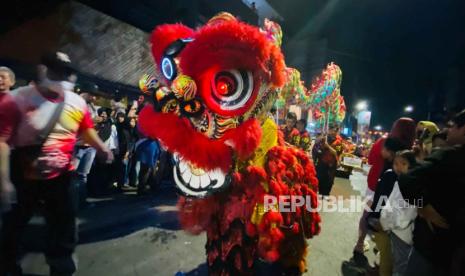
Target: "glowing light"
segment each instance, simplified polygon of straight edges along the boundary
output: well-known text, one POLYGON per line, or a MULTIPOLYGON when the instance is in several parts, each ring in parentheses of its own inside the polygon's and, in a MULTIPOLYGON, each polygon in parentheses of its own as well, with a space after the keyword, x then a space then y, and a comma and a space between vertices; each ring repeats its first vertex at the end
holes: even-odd
POLYGON ((227 95, 229 91, 229 88, 228 83, 220 80, 221 81, 218 81, 216 85, 216 89, 218 93, 218 94, 223 95, 227 95))
POLYGON ((406 113, 410 113, 413 112, 414 108, 412 105, 407 105, 404 109, 404 110, 406 113))
POLYGON ((357 103, 356 108, 356 109, 360 111, 365 110, 368 108, 368 105, 366 101, 361 101, 357 103))
POLYGON ((163 59, 161 65, 163 75, 168 79, 170 80, 172 79, 174 74, 174 70, 173 65, 170 59, 166 57, 164 58, 163 59))

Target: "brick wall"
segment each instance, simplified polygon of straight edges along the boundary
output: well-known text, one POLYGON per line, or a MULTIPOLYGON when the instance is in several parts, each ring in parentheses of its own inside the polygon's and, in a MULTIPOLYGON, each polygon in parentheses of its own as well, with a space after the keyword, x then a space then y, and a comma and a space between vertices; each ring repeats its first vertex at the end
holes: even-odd
POLYGON ((48 15, 40 18, 34 18, 0 36, 0 58, 13 60, 27 64, 34 64, 38 62, 40 57, 44 52, 58 50, 68 53, 72 60, 83 73, 110 81, 128 85, 136 86, 141 75, 145 73, 153 73, 154 67, 148 42, 148 34, 138 29, 75 1, 69 1, 61 4, 48 15))

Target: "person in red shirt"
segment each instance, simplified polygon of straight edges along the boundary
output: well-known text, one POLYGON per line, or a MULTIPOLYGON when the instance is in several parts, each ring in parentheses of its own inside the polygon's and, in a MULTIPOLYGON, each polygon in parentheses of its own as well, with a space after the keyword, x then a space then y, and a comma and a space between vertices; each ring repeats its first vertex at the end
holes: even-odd
POLYGON ((297 118, 296 114, 293 112, 288 112, 286 116, 286 120, 285 125, 281 127, 281 131, 282 131, 284 136, 284 140, 288 143, 292 145, 296 145, 298 140, 299 132, 296 128, 297 118))
POLYGON ((28 86, 20 88, 11 92, 14 102, 15 111, 8 115, 9 120, 15 121, 11 143, 14 148, 11 155, 11 179, 17 191, 17 202, 4 217, 4 223, 0 238, 0 275, 21 275, 21 267, 17 262, 19 242, 22 230, 32 216, 39 202, 43 203, 45 216, 49 232, 46 259, 50 267, 50 275, 72 275, 76 270, 74 251, 77 241, 76 212, 76 202, 74 186, 71 182, 71 173, 74 169, 71 161, 78 134, 82 135, 85 141, 102 153, 106 159, 113 159, 112 152, 106 148, 93 128, 93 123, 85 102, 81 97, 73 92, 75 77, 67 54, 59 53, 46 54, 42 59, 42 64, 38 66, 38 81, 28 86))
MULTIPOLYGON (((10 180, 8 163, 10 151, 8 143, 10 142, 13 130, 18 122, 14 119, 18 117, 15 115, 16 109, 13 99, 9 94, 11 87, 13 87, 15 83, 15 75, 12 70, 7 67, 0 67, 0 219, 1 217, 1 213, 9 210, 10 206, 15 200, 14 188, 10 180)), ((0 224, 1 226, 1 219, 0 224)))
MULTIPOLYGON (((383 148, 387 137, 380 137, 373 145, 368 156, 368 163, 371 167, 368 173, 367 182, 368 187, 365 196, 367 201, 367 205, 370 206, 380 177, 385 170, 385 162, 386 156, 383 156, 383 148)), ((394 122, 388 137, 399 141, 405 148, 410 149, 412 148, 415 140, 416 132, 416 125, 413 119, 409 118, 400 118, 394 122)), ((353 251, 353 259, 358 266, 366 266, 368 261, 367 260, 363 253, 368 246, 365 242, 367 231, 366 219, 368 212, 364 211, 359 223, 359 236, 353 251)))
POLYGON ((299 139, 298 144, 297 146, 305 152, 308 153, 310 152, 311 144, 311 139, 310 135, 306 129, 307 123, 308 122, 304 119, 301 119, 297 122, 296 127, 299 132, 299 139))

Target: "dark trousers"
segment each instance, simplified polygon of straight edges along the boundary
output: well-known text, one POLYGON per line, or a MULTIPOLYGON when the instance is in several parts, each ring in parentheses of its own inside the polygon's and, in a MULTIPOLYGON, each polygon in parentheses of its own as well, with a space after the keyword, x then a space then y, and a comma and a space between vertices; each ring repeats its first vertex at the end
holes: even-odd
POLYGON ((330 195, 334 181, 336 169, 325 164, 321 162, 316 166, 317 179, 318 177, 319 185, 319 194, 323 196, 327 196, 330 195))
POLYGON ((404 275, 409 276, 416 276, 420 275, 425 276, 444 276, 449 275, 443 269, 439 267, 434 265, 433 263, 423 256, 416 249, 412 249, 408 262, 406 270, 404 275))
POLYGON ((4 275, 9 272, 13 275, 20 275, 20 269, 18 263, 19 252, 18 252, 21 235, 28 222, 38 209, 43 209, 43 213, 48 227, 47 246, 45 253, 50 270, 50 275, 70 275, 76 271, 76 264, 72 257, 77 241, 76 211, 77 207, 75 186, 71 184, 71 180, 70 173, 66 173, 51 180, 25 180, 13 179, 17 192, 18 202, 4 217, 4 223, 0 239, 0 265, 1 263, 0 275, 4 275))
POLYGON ((108 164, 101 160, 97 160, 94 164, 91 170, 89 181, 87 188, 90 196, 99 196, 108 195, 112 191, 113 185, 112 185, 115 180, 117 175, 118 175, 115 169, 114 163, 108 164))

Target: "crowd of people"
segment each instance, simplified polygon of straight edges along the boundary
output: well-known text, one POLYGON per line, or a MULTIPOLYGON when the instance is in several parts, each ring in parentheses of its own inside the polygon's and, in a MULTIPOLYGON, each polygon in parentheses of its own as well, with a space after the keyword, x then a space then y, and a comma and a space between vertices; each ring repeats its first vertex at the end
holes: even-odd
MULTIPOLYGON (((462 275, 465 271, 465 210, 465 161, 465 109, 455 115, 442 130, 435 123, 427 121, 416 122, 410 118, 401 118, 395 121, 389 134, 381 137, 371 145, 368 155, 368 163, 370 167, 367 178, 366 202, 369 208, 364 210, 359 222, 359 234, 351 260, 342 266, 355 275, 363 275, 373 272, 377 275, 462 275), (371 247, 365 237, 369 235, 375 244, 375 250, 379 256, 378 266, 373 269, 364 253, 371 247)), ((330 194, 344 147, 343 139, 339 134, 339 126, 330 124, 328 132, 319 134, 313 143, 309 133, 298 125, 306 125, 304 120, 298 121, 295 113, 289 112, 286 117, 286 122, 281 128, 286 142, 302 149, 313 157, 319 182, 319 194, 324 197, 330 194)))
POLYGON ((40 211, 45 218, 48 227, 47 248, 45 254, 51 275, 72 275, 76 270, 76 259, 73 253, 77 242, 76 214, 81 206, 85 205, 88 195, 99 196, 124 190, 130 186, 136 187, 139 195, 147 194, 147 186, 155 187, 161 180, 156 164, 163 153, 158 142, 142 136, 136 128, 138 114, 145 103, 142 97, 125 107, 119 99, 112 100, 110 107, 100 107, 96 105, 97 85, 90 83, 80 83, 78 90, 75 85, 77 76, 66 54, 58 52, 44 55, 37 69, 37 78, 28 85, 9 91, 15 84, 15 73, 7 67, 0 67, 0 252, 0 275, 22 275, 19 260, 19 244, 22 232, 33 215, 40 211))
MULTIPOLYGON (((139 195, 147 194, 148 186, 158 188, 165 169, 170 163, 169 156, 156 141, 143 136, 137 129, 137 117, 145 103, 143 96, 126 106, 119 98, 112 100, 109 107, 97 106, 97 85, 83 82, 75 89, 76 75, 64 53, 53 53, 44 56, 38 68, 37 79, 27 86, 10 91, 15 83, 15 73, 7 67, 0 67, 0 196, 1 226, 0 247, 1 275, 20 275, 21 269, 17 261, 19 242, 22 230, 39 207, 43 210, 49 230, 46 258, 52 275, 72 275, 76 270, 74 251, 77 241, 76 215, 79 207, 85 205, 87 196, 100 196, 136 187, 139 195)), ((371 236, 380 255, 379 275, 459 275, 464 272, 465 256, 465 209, 463 203, 465 199, 465 110, 456 114, 447 128, 441 130, 432 122, 422 121, 417 123, 409 118, 401 118, 395 122, 388 136, 379 138, 372 146, 368 158, 371 168, 368 174, 367 198, 371 209, 363 212, 359 225, 359 236, 349 266, 367 269, 368 261, 364 254, 368 247, 366 236, 371 236)), ((295 113, 289 112, 281 129, 285 141, 305 151, 313 158, 319 182, 319 194, 325 196, 330 195, 345 143, 339 134, 339 125, 329 125, 327 133, 320 133, 313 141, 306 129, 307 123, 304 119, 298 120, 295 113)))
POLYGON ((465 209, 463 205, 465 198, 465 163, 463 159, 465 155, 465 109, 455 115, 447 127, 441 130, 433 122, 423 121, 416 123, 411 118, 401 118, 395 122, 388 136, 379 138, 372 147, 369 154, 368 161, 371 166, 368 176, 367 203, 371 208, 365 211, 360 220, 358 241, 354 249, 350 265, 361 268, 367 268, 368 260, 363 253, 369 249, 369 244, 364 240, 368 233, 375 243, 380 256, 379 275, 463 275, 465 263, 465 240, 462 235, 465 231, 465 209))
POLYGON ((73 163, 76 170, 76 174, 82 202, 83 204, 87 194, 94 196, 99 196, 114 192, 120 192, 132 187, 137 187, 137 195, 143 195, 148 193, 148 185, 152 189, 156 189, 162 179, 156 174, 158 161, 163 154, 157 141, 145 137, 137 130, 137 116, 145 104, 145 96, 140 96, 138 100, 126 105, 122 104, 120 99, 111 100, 110 107, 100 107, 96 105, 97 99, 97 88, 95 84, 89 83, 82 83, 79 87, 79 94, 86 102, 88 109, 91 113, 95 128, 100 138, 112 152, 114 156, 114 162, 107 162, 96 155, 96 150, 90 145, 79 139, 76 145, 73 163))

